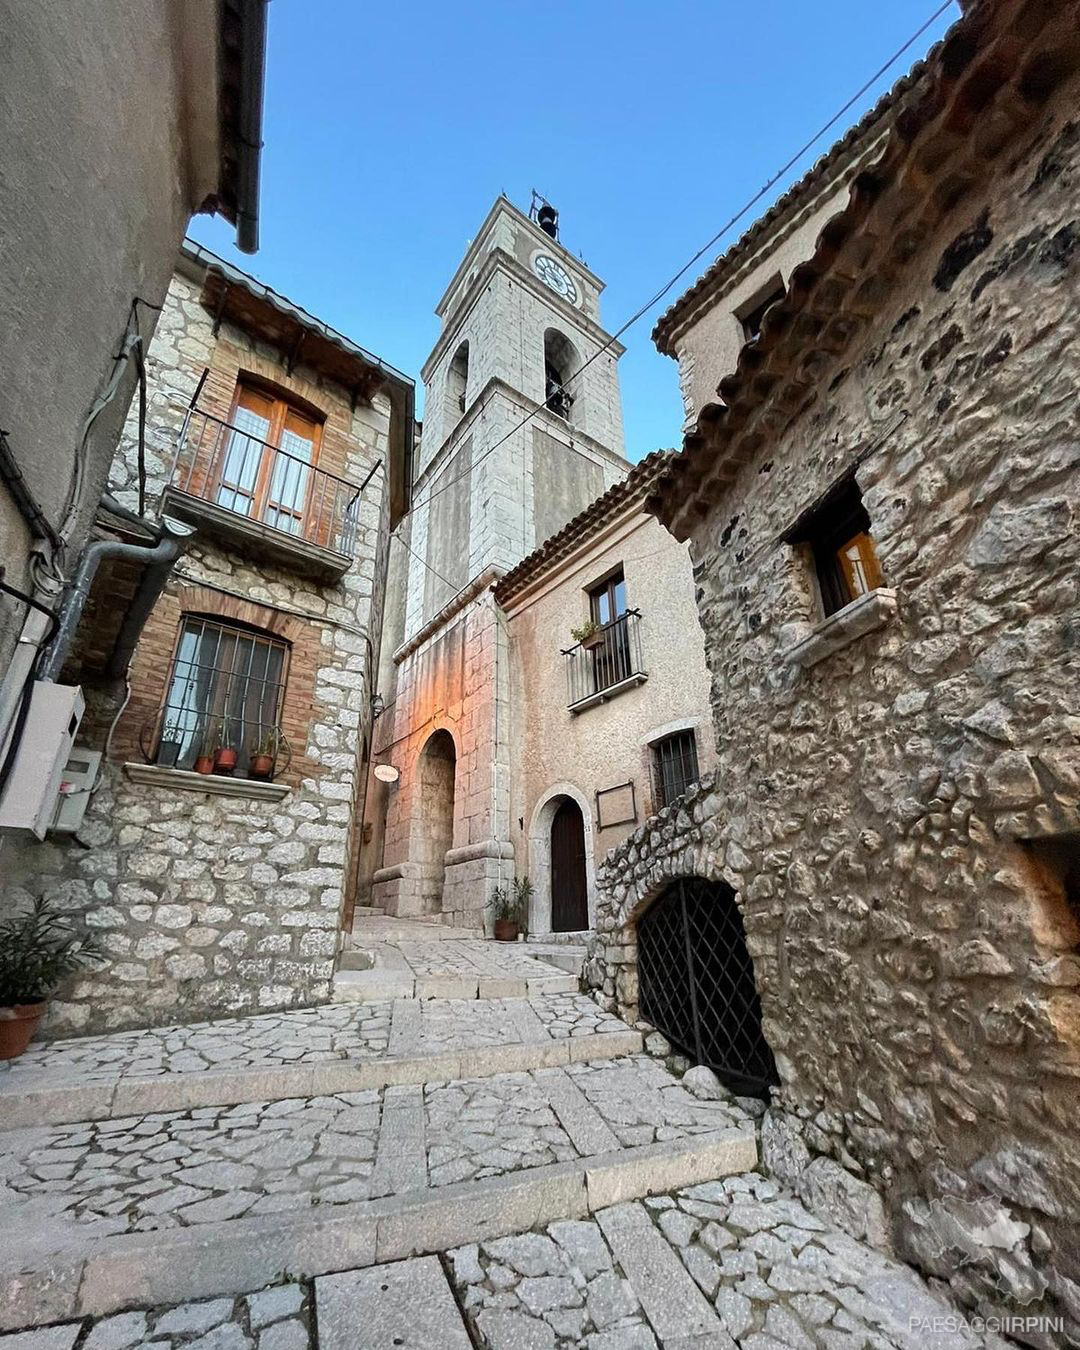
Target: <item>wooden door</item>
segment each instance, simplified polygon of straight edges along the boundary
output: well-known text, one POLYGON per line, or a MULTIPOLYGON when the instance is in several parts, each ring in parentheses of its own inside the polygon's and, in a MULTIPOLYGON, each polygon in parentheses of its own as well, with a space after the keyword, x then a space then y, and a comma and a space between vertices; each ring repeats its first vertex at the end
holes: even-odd
POLYGON ((580 807, 571 799, 567 798, 559 805, 552 823, 551 842, 552 930, 559 932, 578 932, 589 928, 588 911, 584 823, 580 807))

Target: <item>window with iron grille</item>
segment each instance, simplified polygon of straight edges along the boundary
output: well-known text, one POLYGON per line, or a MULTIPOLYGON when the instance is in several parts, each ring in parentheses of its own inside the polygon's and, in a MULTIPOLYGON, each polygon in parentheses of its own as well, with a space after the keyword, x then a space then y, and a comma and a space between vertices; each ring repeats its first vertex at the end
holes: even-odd
POLYGON ((882 574, 870 532, 870 520, 855 478, 849 477, 828 494, 826 498, 805 515, 785 537, 789 543, 807 545, 811 551, 825 618, 838 611, 862 595, 882 585, 882 574))
POLYGON ((182 622, 163 706, 159 715, 155 762, 170 767, 192 769, 200 757, 231 750, 236 754, 234 773, 246 775, 251 757, 258 754, 275 755, 289 646, 283 641, 253 629, 208 618, 190 616, 182 622))
POLYGON ((657 810, 670 804, 682 795, 699 776, 694 730, 685 730, 666 737, 652 745, 657 810))

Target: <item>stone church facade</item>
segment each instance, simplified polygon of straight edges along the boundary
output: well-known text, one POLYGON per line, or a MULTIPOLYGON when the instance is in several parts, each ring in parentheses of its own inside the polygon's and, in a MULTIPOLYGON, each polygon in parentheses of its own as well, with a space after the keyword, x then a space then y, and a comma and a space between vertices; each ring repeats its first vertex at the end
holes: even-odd
POLYGON ((600 279, 534 221, 499 197, 436 308, 444 327, 423 372, 426 411, 411 512, 391 553, 390 591, 400 617, 398 630, 384 647, 382 690, 387 706, 376 732, 374 755, 401 775, 388 790, 378 789, 374 814, 385 813, 374 834, 372 850, 381 863, 372 878, 372 902, 393 915, 440 915, 442 922, 474 931, 490 927, 491 894, 515 875, 510 813, 509 652, 505 618, 491 590, 502 575, 627 473, 616 363, 622 349, 599 324, 600 279))
POLYGON ((841 1215, 850 1229, 915 1261, 983 1312, 1051 1312, 1080 1323, 1076 1111, 1080 1048, 1080 734, 1076 653, 1080 459, 1076 443, 1077 251, 1080 176, 1074 15, 1006 4, 976 7, 897 108, 894 126, 759 325, 731 371, 715 371, 721 402, 704 406, 649 507, 692 551, 711 679, 718 766, 678 804, 646 822, 608 858, 599 877, 599 931, 587 972, 602 1001, 634 1020, 647 1000, 643 920, 679 878, 700 878, 732 900, 751 960, 779 1083, 762 1133, 765 1165, 805 1197, 841 1215))

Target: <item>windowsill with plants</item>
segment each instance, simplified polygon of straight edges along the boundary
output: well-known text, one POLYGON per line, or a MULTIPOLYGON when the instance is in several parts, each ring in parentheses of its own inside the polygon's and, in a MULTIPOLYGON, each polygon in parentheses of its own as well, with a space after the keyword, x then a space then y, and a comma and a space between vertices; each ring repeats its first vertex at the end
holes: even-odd
POLYGON ((280 801, 292 790, 287 783, 208 773, 202 773, 156 764, 133 761, 123 764, 124 772, 131 781, 148 786, 156 786, 265 801, 280 801))
POLYGON ((786 625, 782 632, 785 639, 797 638, 792 645, 785 645, 782 658, 786 663, 808 669, 847 647, 867 634, 883 627, 892 620, 897 611, 897 591, 893 589, 879 586, 861 595, 816 624, 796 623, 786 625))

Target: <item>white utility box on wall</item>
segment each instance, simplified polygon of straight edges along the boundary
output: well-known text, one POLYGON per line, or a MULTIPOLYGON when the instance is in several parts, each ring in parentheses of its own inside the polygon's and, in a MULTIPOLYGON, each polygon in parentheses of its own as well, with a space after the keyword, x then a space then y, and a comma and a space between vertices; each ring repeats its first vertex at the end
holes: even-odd
POLYGON ((56 814, 61 785, 85 707, 80 687, 39 681, 34 684, 29 710, 10 777, 0 801, 0 832, 29 832, 43 840, 56 814))

